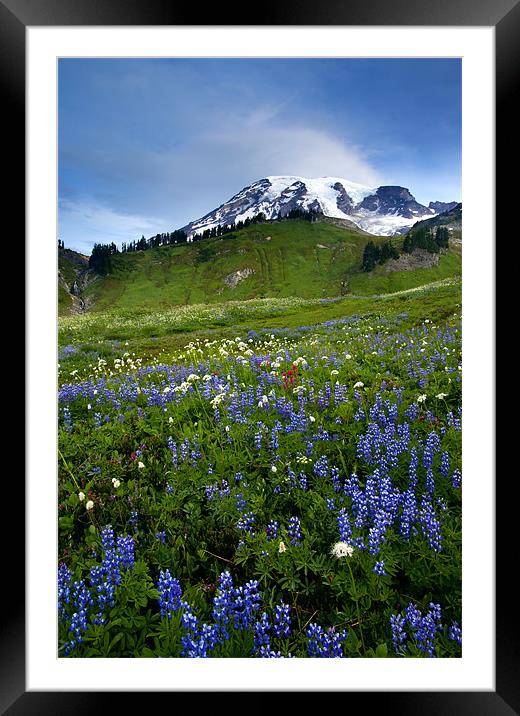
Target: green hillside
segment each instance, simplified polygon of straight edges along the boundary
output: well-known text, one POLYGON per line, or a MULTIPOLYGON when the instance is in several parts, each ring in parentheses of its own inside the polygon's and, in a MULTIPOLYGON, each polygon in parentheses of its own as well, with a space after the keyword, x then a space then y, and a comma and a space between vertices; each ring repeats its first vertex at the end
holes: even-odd
POLYGON ((459 203, 455 208, 431 218, 420 221, 413 225, 409 233, 413 233, 423 229, 433 231, 438 227, 443 226, 447 227, 450 233, 450 247, 451 251, 460 255, 462 251, 462 204, 459 203))
MULTIPOLYGON (((306 299, 338 296, 344 293, 374 293, 375 283, 367 283, 366 273, 360 275, 363 252, 368 236, 364 233, 323 222, 312 223, 296 220, 253 225, 227 236, 176 246, 165 246, 144 251, 117 254, 111 257, 112 268, 110 274, 86 287, 82 295, 93 311, 117 310, 146 312, 179 305, 208 304, 257 298, 297 296, 306 299), (232 285, 238 271, 245 277, 232 285)), ((460 273, 460 262, 446 255, 438 268, 408 272, 397 290, 408 288, 460 273)), ((403 237, 394 237, 395 246, 402 246, 403 237)), ((384 281, 376 283, 381 293, 386 291, 384 281)), ((385 241, 388 237, 370 237, 377 243, 385 241)))
POLYGON ((462 222, 462 204, 460 203, 450 210, 437 215, 437 216, 420 221, 415 223, 410 230, 411 233, 421 228, 433 229, 439 226, 449 226, 456 230, 461 230, 462 222))
POLYGON ((451 250, 447 254, 440 256, 438 265, 434 267, 403 271, 387 271, 385 265, 376 267, 371 273, 359 273, 353 276, 350 281, 350 289, 353 294, 366 296, 393 293, 414 288, 432 282, 460 275, 462 266, 460 253, 451 250))
POLYGON ((77 310, 78 300, 72 293, 74 284, 80 274, 88 268, 88 257, 69 249, 59 248, 58 251, 58 309, 59 315, 66 315, 73 313, 77 310))

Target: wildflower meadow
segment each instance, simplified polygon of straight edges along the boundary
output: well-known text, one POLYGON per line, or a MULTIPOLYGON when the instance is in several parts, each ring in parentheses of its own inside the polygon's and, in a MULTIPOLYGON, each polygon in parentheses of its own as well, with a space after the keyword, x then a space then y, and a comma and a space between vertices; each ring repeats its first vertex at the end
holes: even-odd
POLYGON ((417 295, 389 304, 367 301, 348 316, 337 304, 333 319, 292 326, 268 325, 268 317, 208 335, 184 333, 165 352, 153 351, 153 320, 147 316, 144 344, 107 333, 85 351, 86 330, 77 316, 73 334, 60 324, 58 495, 59 552, 57 561, 58 649, 59 657, 424 658, 462 656, 461 538, 462 534, 461 401, 462 391, 461 310, 454 298, 435 313, 435 291, 427 301, 417 295))

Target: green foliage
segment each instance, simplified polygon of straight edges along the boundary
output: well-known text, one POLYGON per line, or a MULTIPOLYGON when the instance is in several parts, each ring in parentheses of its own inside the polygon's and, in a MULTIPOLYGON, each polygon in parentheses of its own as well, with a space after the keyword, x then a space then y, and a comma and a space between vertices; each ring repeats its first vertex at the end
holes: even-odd
POLYGON ((373 241, 368 241, 365 247, 363 255, 362 266, 362 270, 366 272, 372 271, 375 267, 380 261, 381 257, 381 252, 379 247, 375 245, 373 241))
POLYGON ((435 242, 439 248, 447 249, 449 245, 449 229, 445 226, 440 226, 436 228, 435 235, 435 242))
MULTIPOLYGON (((87 287, 82 296, 89 303, 88 313, 102 313, 106 310, 137 314, 193 305, 221 305, 230 301, 241 301, 262 298, 285 298, 298 297, 305 300, 338 297, 345 291, 342 283, 346 280, 351 293, 362 293, 351 289, 351 281, 363 276, 362 265, 367 236, 353 229, 340 228, 325 222, 294 219, 277 222, 257 223, 220 236, 190 243, 165 244, 149 250, 119 252, 108 256, 111 270, 87 287), (247 267, 254 272, 232 288, 225 282, 228 276, 247 267)), ((398 249, 402 242, 401 238, 372 237, 371 241, 375 248, 377 270, 381 253, 377 247, 386 246, 385 253, 398 249)), ((416 276, 416 285, 444 276, 422 278, 420 272, 410 272, 416 276)))
MULTIPOLYGON (((318 454, 337 467, 341 484, 355 473, 364 486, 373 469, 358 452, 359 437, 367 430, 367 421, 355 417, 360 407, 367 415, 379 392, 397 411, 399 422, 423 392, 427 397, 411 427, 410 446, 421 446, 433 429, 442 434, 442 450, 449 453, 451 470, 461 467, 461 434, 446 418, 449 411, 455 414, 462 398, 457 368, 460 360, 460 286, 448 284, 380 299, 347 299, 331 303, 272 304, 270 315, 254 312, 256 304, 245 303, 242 313, 229 313, 229 328, 200 335, 162 335, 169 355, 150 355, 156 342, 146 335, 147 326, 118 315, 133 335, 131 347, 110 340, 115 323, 89 324, 90 339, 60 359, 60 384, 88 385, 68 403, 73 429, 68 432, 61 411, 59 428, 58 543, 60 561, 65 562, 77 580, 86 580, 101 560, 101 528, 110 523, 117 534, 131 534, 136 548, 135 568, 124 571, 104 625, 94 623, 95 609, 89 611, 89 625, 72 657, 180 657, 184 632, 180 609, 168 617, 159 615, 157 583, 160 572, 167 569, 180 581, 184 598, 202 622, 210 623, 219 574, 229 569, 237 585, 258 579, 262 610, 271 617, 280 601, 291 606, 292 635, 272 642, 282 655, 306 656, 308 623, 349 632, 342 646, 346 657, 395 658, 389 618, 411 601, 424 612, 431 602, 442 604, 445 625, 461 617, 461 497, 448 478, 440 478, 440 450, 435 456, 436 498, 441 499, 443 550, 435 553, 422 532, 405 541, 396 526, 388 530, 377 559, 385 561, 385 575, 374 573, 375 557, 366 549, 355 549, 350 557, 336 557, 330 549, 338 539, 337 510, 330 510, 330 499, 352 510, 352 498, 314 470, 318 454), (307 457, 308 437, 303 431, 279 432, 278 458, 268 442, 279 413, 253 405, 247 421, 235 420, 227 402, 221 403, 219 421, 203 390, 213 377, 255 395, 263 382, 269 380, 279 405, 298 404, 298 396, 283 386, 282 373, 293 369, 295 355, 306 359, 298 364, 296 385, 313 386, 313 396, 305 406, 306 421, 313 426, 313 453, 307 457), (179 448, 184 439, 199 447, 200 457, 174 463, 168 441, 170 435, 179 448), (240 495, 255 518, 254 536, 238 528, 240 495), (439 360, 441 336, 449 329, 455 332, 447 357, 449 372, 439 360), (292 545, 287 525, 294 515, 301 521, 302 540, 292 545), (345 399, 321 404, 328 386, 334 394, 335 382, 346 388, 345 399), (402 352, 384 346, 395 336, 401 345, 412 328, 413 339, 402 352), (272 519, 280 524, 278 538, 269 540, 265 527, 272 519), (253 440, 260 421, 266 427, 261 447, 256 450, 253 440), (409 362, 428 368, 423 386, 409 362), (183 366, 182 381, 191 384, 184 395, 174 372, 183 366), (249 317, 246 332, 236 329, 237 315, 249 317), (214 500, 207 497, 210 485, 217 485, 214 500), (305 474, 307 487, 292 484, 305 474), (332 356, 339 360, 338 373, 333 373, 332 356), (158 400, 172 394, 180 400, 158 400), (110 420, 97 420, 96 412, 110 420), (251 361, 250 351, 261 358, 251 361), (279 367, 271 366, 280 355, 279 367)), ((214 649, 211 656, 244 658, 253 655, 252 630, 237 633, 214 649)), ((409 456, 403 455, 392 471, 394 486, 404 491, 409 479, 409 456)), ((437 656, 456 657, 460 654, 444 626, 436 641, 437 656)), ((60 655, 70 637, 71 613, 59 631, 60 655)), ((404 657, 424 658, 425 654, 411 638, 404 657)), ((421 491, 427 482, 422 461, 417 472, 421 491)), ((200 326, 207 322, 207 313, 199 314, 200 326)), ((149 319, 157 327, 163 318, 149 319)))
POLYGON ((425 250, 431 253, 439 253, 440 248, 448 249, 449 232, 447 227, 438 227, 434 230, 424 227, 411 230, 406 236, 403 245, 403 251, 410 253, 417 248, 425 250))
POLYGON ((392 258, 396 259, 399 258, 399 252, 396 246, 389 240, 386 240, 379 246, 372 241, 367 242, 364 251, 362 263, 362 270, 365 272, 373 271, 377 264, 381 265, 392 258))
POLYGON ((118 252, 116 245, 112 242, 111 244, 105 245, 95 243, 89 260, 89 268, 101 275, 109 274, 112 270, 113 263, 112 262, 112 256, 118 252))

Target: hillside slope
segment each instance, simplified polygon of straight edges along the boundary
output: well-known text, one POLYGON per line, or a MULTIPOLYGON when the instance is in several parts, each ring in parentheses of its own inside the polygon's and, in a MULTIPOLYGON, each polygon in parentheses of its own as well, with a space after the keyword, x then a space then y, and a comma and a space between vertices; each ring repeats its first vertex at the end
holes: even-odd
MULTIPOLYGON (((177 305, 207 304, 266 297, 281 297, 322 298, 362 292, 362 286, 351 285, 355 277, 360 275, 363 251, 368 237, 364 233, 323 222, 312 223, 295 220, 254 225, 225 236, 177 246, 165 246, 150 250, 118 254, 112 257, 112 272, 86 287, 82 295, 90 310, 99 311, 110 309, 133 312, 155 310, 177 305)), ((422 276, 420 270, 407 273, 406 283, 413 286, 460 273, 460 263, 450 258, 449 265, 430 270, 422 276)), ((404 237, 394 237, 393 241, 400 247, 404 237)), ((384 242, 386 237, 370 237, 377 242, 384 242)))
POLYGON ((59 315, 66 315, 81 311, 81 301, 79 297, 80 289, 79 284, 81 277, 88 269, 88 257, 70 249, 58 248, 58 309, 59 315))
POLYGON ((460 203, 451 209, 437 215, 437 216, 421 220, 415 223, 410 229, 408 233, 412 233, 418 230, 423 229, 433 230, 437 227, 442 226, 448 227, 449 231, 459 238, 461 238, 462 224, 462 204, 460 203))

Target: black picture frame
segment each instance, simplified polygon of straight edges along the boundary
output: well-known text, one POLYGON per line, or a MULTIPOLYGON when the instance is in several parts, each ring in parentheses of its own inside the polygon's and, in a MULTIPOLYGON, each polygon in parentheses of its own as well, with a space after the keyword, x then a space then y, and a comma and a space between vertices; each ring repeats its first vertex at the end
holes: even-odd
MULTIPOLYGON (((13 233, 20 234, 25 213, 25 29, 32 26, 197 25, 265 25, 440 26, 491 26, 496 29, 496 233, 505 236, 508 207, 515 207, 516 184, 508 182, 507 166, 518 166, 518 122, 515 110, 515 83, 519 68, 520 42, 520 3, 516 0, 416 0, 412 4, 407 0, 335 0, 317 5, 306 0, 285 0, 263 9, 263 23, 247 18, 247 8, 242 8, 239 23, 233 10, 216 4, 203 9, 204 23, 200 22, 201 9, 163 0, 105 0, 101 3, 88 0, 0 0, 0 86, 2 91, 4 136, 12 148, 14 160, 10 165, 7 204, 11 216, 13 233)), ((497 516, 496 556, 504 555, 503 560, 496 563, 496 692, 350 692, 345 707, 352 711, 352 699, 369 706, 406 714, 464 714, 498 716, 520 712, 520 647, 516 599, 509 600, 511 573, 516 554, 509 547, 508 524, 515 524, 516 502, 511 497, 511 485, 506 484, 495 491, 497 516)), ((98 703, 105 709, 120 707, 121 694, 102 692, 25 692, 25 606, 23 597, 25 548, 21 533, 15 545, 5 532, 10 549, 4 551, 4 590, 9 598, 9 607, 2 610, 0 649, 0 711, 11 716, 38 714, 91 713, 98 703)), ((23 479, 10 477, 8 504, 23 505, 25 500, 23 479)), ((133 707, 141 708, 140 694, 132 693, 133 707)))

